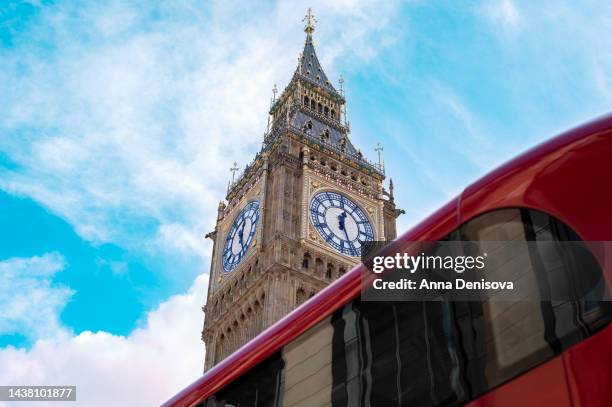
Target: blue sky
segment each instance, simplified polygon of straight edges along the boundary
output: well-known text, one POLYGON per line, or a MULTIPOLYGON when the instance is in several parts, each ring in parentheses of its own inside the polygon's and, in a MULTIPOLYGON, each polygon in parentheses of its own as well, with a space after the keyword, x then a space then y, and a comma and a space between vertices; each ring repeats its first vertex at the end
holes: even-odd
POLYGON ((493 0, 487 1, 392 1, 358 0, 296 2, 182 1, 9 1, 0 3, 0 364, 17 368, 1 370, 0 382, 7 383, 29 377, 78 383, 88 389, 89 405, 114 403, 93 388, 133 385, 147 390, 147 381, 161 383, 148 401, 159 401, 199 374, 204 354, 199 337, 211 246, 202 237, 213 228, 218 201, 223 198, 233 160, 243 166, 250 161, 262 142, 272 85, 284 88, 293 72, 304 41, 301 19, 310 5, 319 21, 314 36, 318 55, 331 81, 344 75, 353 143, 373 160, 375 143, 382 142, 387 173, 394 179, 398 204, 407 211, 397 225, 402 231, 460 192, 464 187, 500 163, 563 130, 608 112, 612 101, 612 51, 607 43, 612 34, 611 7, 594 2, 493 0), (135 371, 121 367, 125 380, 113 380, 108 373, 129 356, 135 371), (145 380, 135 372, 149 371, 145 380), (166 370, 177 372, 170 381, 166 370))

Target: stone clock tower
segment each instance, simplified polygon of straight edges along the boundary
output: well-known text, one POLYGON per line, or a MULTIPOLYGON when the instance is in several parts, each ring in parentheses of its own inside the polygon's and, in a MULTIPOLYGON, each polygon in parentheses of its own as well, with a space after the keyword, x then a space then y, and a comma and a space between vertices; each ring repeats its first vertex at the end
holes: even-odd
POLYGON ((271 126, 264 138, 263 147, 237 180, 230 185, 225 200, 219 204, 216 228, 206 236, 214 241, 209 286, 202 337, 206 345, 205 371, 211 367, 357 264, 364 241, 394 239, 396 235, 395 219, 402 211, 395 208, 392 181, 388 192, 383 188, 384 172, 382 165, 370 163, 350 141, 341 80, 339 92, 331 84, 318 61, 313 44, 314 19, 310 11, 305 19, 306 41, 295 73, 280 97, 274 99, 270 111, 271 126))

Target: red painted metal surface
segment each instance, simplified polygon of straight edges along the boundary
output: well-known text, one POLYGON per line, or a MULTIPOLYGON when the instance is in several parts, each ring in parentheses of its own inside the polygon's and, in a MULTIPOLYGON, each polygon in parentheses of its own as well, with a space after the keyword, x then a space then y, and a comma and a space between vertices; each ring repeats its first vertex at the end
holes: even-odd
MULTIPOLYGON (((549 213, 570 226, 585 240, 612 240, 612 190, 609 185, 612 174, 612 116, 608 116, 565 133, 531 150, 493 171, 467 188, 458 199, 453 200, 397 239, 392 245, 415 240, 430 241, 437 240, 457 228, 460 223, 492 210, 507 207, 526 207, 549 213)), ((612 405, 612 362, 602 357, 598 366, 597 354, 612 347, 612 326, 602 332, 571 349, 561 358, 557 358, 496 389, 470 404, 470 406, 542 405, 538 400, 548 400, 547 405, 564 405, 567 386, 559 372, 562 360, 566 361, 572 397, 576 405, 586 406, 603 404, 593 404, 589 394, 596 391, 596 396, 612 405), (610 386, 603 386, 585 378, 584 373, 592 363, 607 380, 610 386), (559 399, 528 397, 546 388, 559 392, 559 399)), ((360 293, 362 266, 358 266, 245 345, 164 404, 166 406, 194 406, 246 372, 360 293)))
POLYGON ((612 353, 610 349, 612 345, 612 328, 608 328, 566 351, 563 355, 565 363, 568 383, 574 406, 579 407, 608 407, 612 405, 612 353))
POLYGON ((523 407, 533 406, 568 407, 572 406, 570 395, 567 388, 566 383, 563 361, 561 355, 516 378, 498 389, 493 390, 478 399, 466 404, 466 407, 514 407, 518 406, 523 407))

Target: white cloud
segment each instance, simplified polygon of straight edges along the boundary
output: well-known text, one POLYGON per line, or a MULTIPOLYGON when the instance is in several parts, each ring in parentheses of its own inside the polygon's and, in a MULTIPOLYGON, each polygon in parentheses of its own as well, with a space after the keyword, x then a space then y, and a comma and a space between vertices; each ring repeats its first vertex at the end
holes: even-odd
POLYGON ((74 292, 67 287, 52 282, 54 275, 65 267, 65 260, 59 253, 49 253, 41 256, 36 256, 28 258, 12 258, 0 261, 0 335, 21 334, 31 341, 41 337, 51 338, 64 336, 68 333, 61 325, 58 316, 74 292))
MULTIPOLYGON (((105 332, 84 332, 77 336, 67 336, 60 338, 39 340, 30 350, 10 348, 0 349, 0 382, 4 385, 77 385, 77 402, 69 405, 82 406, 148 406, 159 405, 201 375, 203 366, 204 346, 196 333, 202 328, 203 316, 201 309, 207 289, 207 276, 201 275, 194 282, 188 293, 172 297, 147 315, 145 327, 135 330, 127 337, 112 335, 105 332)), ((59 404, 53 402, 47 404, 52 407, 59 404)))
POLYGON ((188 253, 202 252, 202 244, 203 236, 195 234, 191 229, 179 224, 164 224, 158 230, 158 237, 153 245, 159 247, 170 248, 179 252, 188 253))
MULTIPOLYGON (((65 260, 59 253, 49 253, 28 258, 11 258, 0 262, 0 334, 22 333, 30 340, 36 340, 31 349, 8 347, 0 349, 0 382, 4 385, 76 385, 78 389, 78 405, 89 406, 145 406, 159 404, 198 377, 202 372, 204 348, 198 334, 203 322, 201 307, 206 298, 208 275, 199 275, 186 294, 173 296, 147 315, 144 326, 134 330, 128 337, 113 335, 103 331, 95 332, 86 331, 76 336, 60 323, 59 314, 73 293, 69 288, 52 282, 54 275, 65 268, 65 260)), ((111 266, 121 268, 121 263, 111 266)))
POLYGON ((486 3, 483 9, 485 15, 495 24, 502 27, 507 30, 514 29, 518 27, 521 21, 521 15, 513 0, 496 0, 486 3))

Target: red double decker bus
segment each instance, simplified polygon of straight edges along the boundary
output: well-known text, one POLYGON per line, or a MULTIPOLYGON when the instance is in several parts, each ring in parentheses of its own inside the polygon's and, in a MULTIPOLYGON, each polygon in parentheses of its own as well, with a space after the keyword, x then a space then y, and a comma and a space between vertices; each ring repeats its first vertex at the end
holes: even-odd
MULTIPOLYGON (((166 402, 166 406, 240 407, 279 406, 470 406, 612 406, 612 303, 608 301, 612 280, 612 266, 606 260, 606 251, 579 253, 562 249, 562 244, 558 250, 520 252, 522 274, 540 292, 551 292, 561 287, 569 293, 566 300, 537 299, 532 301, 378 302, 362 301, 360 296, 363 265, 356 267, 204 374, 200 379, 166 402)), ((612 241, 612 120, 610 116, 569 131, 521 155, 472 184, 457 197, 395 241, 394 245, 415 241, 467 240, 476 242, 510 240, 517 242, 612 241)))

